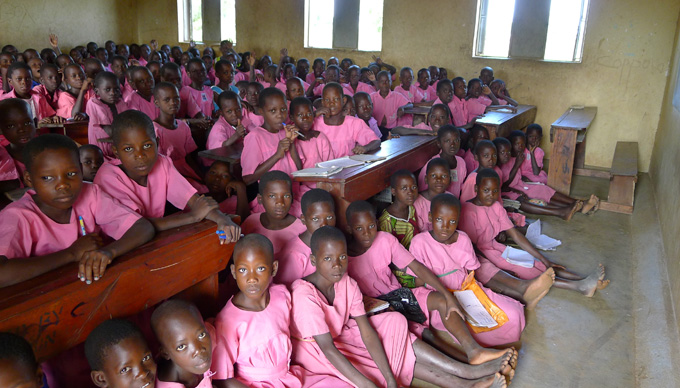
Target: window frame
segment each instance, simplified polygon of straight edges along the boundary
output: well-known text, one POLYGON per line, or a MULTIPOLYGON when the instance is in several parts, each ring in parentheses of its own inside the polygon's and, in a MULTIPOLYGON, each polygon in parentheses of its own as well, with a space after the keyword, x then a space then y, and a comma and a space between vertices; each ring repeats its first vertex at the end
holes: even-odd
MULTIPOLYGON (((220 24, 219 33, 220 39, 216 41, 206 41, 202 36, 200 40, 193 39, 192 17, 192 0, 177 0, 178 20, 178 43, 189 43, 193 40, 196 44, 207 45, 219 44, 222 40, 226 39, 222 35, 222 25, 223 19, 221 14, 222 10, 221 8, 222 4, 220 1, 220 24)), ((234 36, 231 40, 235 47, 236 43, 236 29, 234 29, 234 36)), ((201 17, 203 20, 203 4, 201 10, 201 17)), ((234 2, 234 14, 236 11, 236 2, 234 2)))
MULTIPOLYGON (((381 53, 383 46, 383 42, 381 39, 381 46, 380 50, 359 50, 359 39, 357 39, 356 47, 336 47, 333 45, 334 39, 331 39, 331 45, 334 47, 317 47, 309 45, 309 28, 311 24, 310 21, 311 16, 309 3, 314 0, 304 0, 304 18, 303 22, 304 34, 304 49, 325 50, 340 52, 349 52, 372 53, 381 53)), ((384 28, 384 15, 385 1, 383 0, 383 23, 382 27, 384 28)), ((361 1, 371 1, 369 0, 357 0, 359 3, 359 10, 361 1)), ((334 11, 333 19, 335 22, 336 15, 334 11)), ((334 0, 334 7, 336 6, 336 2, 341 0, 334 0)), ((357 37, 359 32, 359 27, 357 24, 357 37)), ((333 26, 333 33, 335 33, 333 26)), ((356 17, 360 19, 360 16, 356 17)))

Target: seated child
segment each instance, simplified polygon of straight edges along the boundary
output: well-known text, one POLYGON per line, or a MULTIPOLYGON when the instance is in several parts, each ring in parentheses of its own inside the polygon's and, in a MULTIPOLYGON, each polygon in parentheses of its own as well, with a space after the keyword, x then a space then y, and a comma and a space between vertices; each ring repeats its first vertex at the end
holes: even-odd
POLYGON ((249 83, 249 81, 242 80, 237 82, 236 81, 235 85, 239 90, 239 97, 240 97, 242 101, 247 101, 247 90, 249 83))
POLYGON ((31 68, 23 62, 14 62, 9 67, 6 74, 7 81, 12 90, 0 96, 0 100, 11 98, 18 98, 23 100, 29 104, 30 108, 31 118, 41 123, 49 123, 56 122, 58 123, 62 121, 58 116, 54 117, 56 113, 41 94, 31 89, 32 85, 32 75, 31 68))
POLYGON ((104 156, 100 148, 94 145, 86 144, 79 147, 79 158, 81 167, 83 174, 83 180, 89 182, 93 182, 98 170, 104 162, 104 156))
POLYGON ((229 61, 222 59, 215 64, 215 76, 218 83, 210 88, 215 92, 213 97, 216 102, 220 94, 221 94, 225 91, 230 91, 234 92, 238 94, 239 89, 232 84, 234 80, 234 75, 235 69, 233 64, 229 61))
MULTIPOLYGON (((313 62, 312 69, 312 73, 308 73, 304 79, 310 85, 314 80, 319 78, 323 78, 324 74, 325 74, 326 64, 325 60, 322 58, 316 58, 313 62)), ((298 62, 298 68, 300 65, 298 62)))
POLYGON ((453 123, 458 127, 468 129, 472 127, 476 121, 478 116, 470 119, 469 108, 466 98, 467 92, 466 80, 462 77, 457 77, 451 80, 451 85, 453 89, 453 95, 449 104, 453 118, 453 123))
POLYGON ((468 108, 468 122, 485 113, 491 110, 495 110, 504 108, 508 108, 508 105, 501 105, 496 98, 487 85, 482 85, 481 80, 477 78, 473 78, 468 82, 466 99, 468 108))
POLYGON ((498 175, 495 171, 488 169, 482 169, 475 177, 475 196, 472 200, 462 203, 460 229, 464 231, 486 258, 499 268, 514 273, 521 279, 533 279, 541 275, 548 267, 552 267, 556 273, 555 287, 579 292, 588 297, 592 297, 597 289, 604 289, 610 281, 605 279, 605 268, 600 264, 595 271, 585 278, 567 270, 564 266, 553 263, 537 250, 511 223, 506 212, 498 201, 498 196, 500 189, 500 180, 498 175), (522 250, 534 257, 533 263, 512 264, 503 257, 512 254, 509 247, 498 242, 496 238, 501 232, 505 232, 522 250))
POLYGON ((247 108, 243 112, 243 116, 247 118, 252 122, 252 126, 262 126, 264 122, 263 113, 262 108, 259 103, 259 96, 263 91, 264 89, 261 83, 254 81, 248 83, 246 91, 246 102, 248 103, 247 108))
POLYGON ((154 84, 157 84, 161 82, 160 75, 162 65, 160 61, 158 60, 154 60, 149 62, 148 62, 146 66, 148 68, 152 75, 154 80, 154 84))
POLYGON ((36 136, 36 130, 34 122, 31 118, 31 114, 29 104, 20 99, 14 98, 0 101, 0 134, 3 135, 8 144, 7 146, 0 146, 0 151, 3 155, 0 158, 0 170, 3 181, 10 181, 19 180, 16 182, 10 182, 8 187, 3 188, 3 193, 23 186, 24 172, 26 171, 25 164, 23 157, 23 150, 26 144, 36 136))
POLYGON ((401 84, 394 88, 394 91, 403 95, 412 103, 417 106, 422 102, 426 100, 421 88, 420 90, 417 85, 413 84, 413 70, 409 67, 403 67, 400 71, 400 76, 401 84))
POLYGON ((527 145, 525 149, 525 157, 521 169, 522 176, 533 182, 539 182, 547 185, 547 172, 543 170, 543 161, 545 153, 540 146, 543 134, 542 127, 538 124, 534 123, 529 125, 526 130, 526 141, 527 145))
POLYGON ((81 67, 75 64, 70 64, 65 67, 64 72, 64 82, 66 86, 66 90, 60 93, 58 101, 57 115, 68 119, 72 118, 75 120, 83 120, 89 118, 86 113, 87 103, 90 99, 90 86, 93 80, 87 79, 84 72, 81 67))
POLYGON ((426 122, 420 123, 416 126, 408 125, 395 127, 391 132, 392 134, 401 136, 412 135, 433 136, 437 136, 438 131, 442 125, 446 125, 450 123, 450 111, 446 104, 435 104, 430 109, 426 122))
POLYGON ((114 119, 121 113, 129 109, 127 105, 121 98, 119 82, 118 78, 112 73, 107 72, 103 72, 98 74, 94 81, 95 98, 91 99, 86 106, 86 112, 89 117, 88 130, 88 139, 89 143, 100 147, 106 159, 110 160, 115 158, 110 141, 111 135, 111 125, 114 119))
POLYGON ((88 58, 84 60, 83 69, 85 73, 87 78, 94 79, 98 73, 106 71, 103 65, 98 59, 94 58, 88 58))
MULTIPOLYGON (((204 121, 205 117, 202 112, 197 102, 192 95, 188 87, 184 87, 180 68, 176 63, 168 62, 161 67, 161 82, 169 82, 173 84, 178 88, 180 95, 180 108, 175 116, 181 119, 192 119, 202 121, 204 121)), ((191 120, 187 120, 188 124, 193 122, 191 120)))
MULTIPOLYGON (((56 59, 56 63, 60 70, 63 70, 67 65, 75 63, 73 59, 70 55, 64 53, 59 55, 58 55, 56 59)), ((110 67, 106 70, 110 72, 110 67)))
POLYGON ((264 212, 251 214, 242 224, 243 234, 258 233, 264 235, 271 241, 274 247, 274 256, 278 260, 279 254, 287 242, 304 232, 304 226, 299 219, 289 213, 293 200, 293 195, 291 190, 292 182, 289 176, 284 172, 273 170, 263 174, 259 184, 259 192, 256 199, 259 205, 264 208, 264 212))
POLYGON ((437 97, 436 90, 430 83, 430 74, 427 68, 421 68, 417 74, 417 82, 418 92, 422 94, 425 101, 434 101, 437 97))
POLYGON ((518 102, 511 98, 508 93, 504 81, 498 79, 494 79, 489 85, 489 87, 494 95, 495 95, 500 105, 511 105, 515 107, 519 105, 518 102))
POLYGON ((265 68, 263 72, 264 82, 264 87, 276 87, 280 89, 284 94, 286 90, 280 86, 286 86, 278 80, 278 75, 279 71, 277 65, 270 65, 265 68))
POLYGON ((159 114, 159 107, 154 101, 154 90, 155 84, 153 76, 148 68, 141 66, 134 66, 128 71, 130 82, 135 92, 129 94, 126 98, 125 101, 129 109, 132 109, 143 112, 153 120, 156 120, 159 114))
POLYGON ((416 216, 416 210, 413 205, 418 195, 418 188, 415 177, 411 171, 403 169, 396 172, 390 177, 390 188, 393 198, 393 202, 384 210, 379 218, 379 227, 380 231, 386 232, 396 237, 403 246, 408 250, 412 238, 420 232, 416 216))
POLYGON ((304 81, 297 77, 290 77, 285 81, 286 92, 285 90, 287 101, 290 103, 294 99, 300 97, 305 97, 304 81))
POLYGON ((95 177, 95 183, 130 209, 149 219, 158 232, 207 219, 217 223, 218 231, 224 232, 224 238, 220 237, 220 244, 236 241, 240 235, 240 228, 232 222, 230 218, 219 211, 218 206, 214 199, 197 194, 197 190, 177 172, 169 158, 158 154, 153 122, 142 112, 131 110, 117 116, 112 125, 112 146, 117 159, 104 163, 95 177), (180 210, 189 207, 190 211, 164 216, 167 201, 180 210))
POLYGON ((62 75, 56 65, 48 63, 44 63, 40 70, 40 76, 39 80, 40 84, 34 87, 33 91, 40 93, 54 111, 57 112, 59 96, 63 92, 59 89, 62 83, 62 75))
POLYGON ((157 367, 152 354, 143 335, 137 326, 129 321, 118 319, 112 319, 103 322, 94 329, 88 336, 85 342, 85 354, 91 369, 91 379, 96 386, 110 388, 127 388, 135 386, 154 388, 155 384, 157 367))
POLYGON ((44 61, 39 57, 34 57, 25 62, 29 67, 31 70, 33 85, 34 86, 35 86, 39 85, 40 77, 40 70, 43 65, 44 65, 44 61))
POLYGON ((340 72, 340 68, 336 65, 329 65, 324 73, 324 76, 315 78, 310 84, 306 92, 306 95, 311 98, 317 96, 321 96, 323 92, 324 86, 332 82, 335 83, 339 83, 340 72))
POLYGON ((483 67, 480 72, 479 79, 482 81, 483 85, 490 85, 491 83, 494 79, 494 70, 490 67, 483 67))
POLYGON ((450 173, 450 167, 447 161, 441 158, 434 158, 428 162, 427 166, 423 169, 426 173, 425 177, 426 179, 427 189, 421 191, 418 196, 413 205, 415 209, 418 228, 422 233, 432 229, 432 223, 429 218, 431 202, 436 195, 446 193, 449 186, 451 178, 450 173))
POLYGON ((15 334, 6 332, 0 332, 0 386, 14 388, 41 388, 44 386, 43 381, 43 372, 35 357, 32 347, 25 339, 15 334))
MULTIPOLYGON (((313 375, 329 375, 337 377, 355 386, 374 386, 410 386, 414 376, 437 386, 457 386, 466 382, 460 376, 472 379, 481 378, 473 383, 490 384, 495 381, 506 382, 499 372, 502 369, 510 370, 508 363, 513 355, 511 351, 500 351, 484 349, 476 345, 476 349, 488 354, 473 360, 473 365, 496 360, 481 367, 472 367, 453 361, 420 340, 408 330, 406 318, 395 312, 387 312, 367 317, 359 284, 350 275, 355 276, 352 268, 356 262, 368 259, 348 256, 352 248, 348 249, 343 232, 331 226, 326 226, 317 230, 312 236, 310 261, 316 268, 316 272, 293 283, 292 298, 293 302, 291 332, 294 342, 294 360, 313 375)), ((365 272, 374 273, 375 269, 360 265, 365 272)), ((454 299, 451 293, 447 291, 450 300, 454 299)), ((405 251, 406 256, 413 258, 405 251)), ((432 280, 437 281, 433 274, 432 280)))
POLYGON ((217 99, 219 111, 219 118, 211 129, 207 139, 206 149, 213 149, 231 145, 237 143, 242 143, 244 138, 247 134, 246 129, 251 123, 249 119, 243 118, 241 100, 237 93, 231 90, 228 90, 221 93, 217 99))
POLYGON ((207 73, 204 62, 199 58, 193 58, 188 61, 186 68, 187 68, 190 83, 187 88, 198 104, 204 116, 208 118, 212 118, 213 108, 213 93, 209 86, 205 85, 207 77, 207 73))
POLYGON ((295 143, 299 156, 302 162, 302 168, 311 168, 320 162, 335 159, 333 148, 328 138, 322 133, 314 129, 314 112, 312 102, 305 97, 298 97, 291 102, 289 113, 295 127, 302 136, 298 136, 295 143))
POLYGON ((404 109, 414 106, 408 99, 401 94, 391 91, 391 79, 389 71, 381 71, 376 75, 377 89, 380 90, 371 94, 371 98, 374 106, 373 115, 376 119, 380 127, 391 129, 399 125, 408 125, 412 124, 412 117, 408 121, 408 117, 404 117, 404 109))
POLYGON ((353 96, 357 93, 362 92, 368 94, 372 93, 376 91, 375 87, 366 83, 360 81, 361 76, 360 73, 360 67, 356 65, 353 65, 348 68, 347 73, 348 83, 342 84, 343 88, 343 94, 349 96, 353 96))
MULTIPOLYGON (((474 148, 474 160, 478 163, 479 167, 469 172, 461 188, 461 194, 459 198, 462 204, 472 199, 476 196, 474 187, 476 183, 476 179, 477 171, 483 168, 493 169, 497 174, 502 175, 501 169, 497 166, 497 151, 494 143, 488 140, 482 139, 477 142, 474 148)), ((501 202, 500 192, 497 200, 501 202)))
MULTIPOLYGON (((490 138, 488 130, 480 125, 475 125, 470 131, 470 141, 469 148, 465 152, 463 158, 466 164, 466 167, 470 173, 471 172, 477 170, 479 166, 479 161, 476 159, 475 154, 476 145, 482 140, 489 140, 490 138)), ((462 200, 463 202, 466 200, 462 200)))
MULTIPOLYGON (((460 219, 460 201, 449 193, 440 193, 431 199, 431 208, 426 211, 432 229, 426 229, 414 238, 409 250, 414 257, 433 272, 447 289, 453 291, 461 289, 469 271, 477 270, 480 266, 473 246, 468 236, 462 231, 456 230, 460 219)), ((490 300, 496 304, 507 316, 508 321, 492 330, 476 333, 472 331, 472 337, 483 346, 493 346, 504 345, 519 342, 525 323, 523 307, 519 302, 506 296, 501 295, 479 285, 490 300)))
POLYGON ((111 63, 111 70, 116 76, 118 80, 120 89, 120 93, 122 96, 122 100, 125 100, 128 96, 130 94, 134 93, 134 90, 130 84, 127 78, 128 65, 127 58, 120 55, 117 55, 112 58, 111 63))
POLYGON ((296 64, 296 76, 300 78, 301 80, 306 81, 309 71, 310 66, 309 61, 308 59, 304 58, 299 58, 296 64))
POLYGON ((326 135, 333 146, 333 150, 336 158, 357 154, 363 154, 378 149, 380 145, 380 140, 376 135, 366 124, 362 119, 342 115, 344 101, 342 87, 336 83, 329 83, 324 87, 322 101, 323 107, 316 111, 317 117, 314 124, 314 128, 326 135))
POLYGON ((358 92, 353 95, 353 97, 355 108, 357 112, 356 117, 362 119, 366 124, 373 132, 379 140, 383 136, 381 131, 378 126, 377 121, 373 116, 373 105, 369 93, 363 92, 358 92))
POLYGON ((17 283, 37 276, 72 262, 80 262, 78 277, 89 284, 103 276, 106 268, 115 258, 141 245, 153 237, 153 230, 149 222, 114 200, 96 185, 88 183, 83 184, 77 145, 64 135, 46 134, 29 141, 22 151, 25 164, 24 181, 31 189, 19 200, 10 204, 0 212, 0 287, 17 283), (116 240, 103 247, 100 230, 116 240))
MULTIPOLYGON (((214 351, 212 366, 216 373, 213 377, 214 384, 219 387, 243 387, 266 388, 270 387, 291 388, 301 388, 305 372, 300 366, 291 366, 291 358, 292 346, 290 337, 291 297, 285 286, 272 283, 272 278, 277 274, 278 263, 275 259, 272 244, 266 237, 258 234, 252 234, 246 236, 237 243, 233 252, 233 263, 230 267, 232 275, 235 279, 240 291, 230 299, 216 318, 215 325, 218 345, 214 351)), ((323 381, 333 387, 333 379, 323 381)), ((305 378, 306 383, 312 382, 305 378)))
POLYGON ((182 388, 186 387, 205 388, 212 388, 211 380, 214 373, 210 370, 212 362, 212 356, 217 340, 214 327, 209 323, 204 321, 196 306, 181 299, 170 299, 159 305, 154 311, 151 317, 151 327, 160 344, 160 358, 158 363, 155 384, 155 388, 182 388))
MULTIPOLYGON (((439 128, 437 132, 437 143, 441 151, 439 155, 435 155, 431 160, 438 158, 446 160, 450 168, 450 183, 446 191, 457 197, 460 196, 462 185, 467 175, 467 170, 466 163, 461 157, 457 156, 461 144, 460 131, 452 125, 444 125, 439 128)), ((426 168, 422 168, 418 177, 418 186, 420 190, 428 190, 428 185, 426 179, 426 168)), ((430 115, 430 120, 440 120, 437 116, 432 116, 437 112, 433 111, 430 115)), ((448 121, 448 117, 443 114, 444 108, 438 113, 448 121)), ((434 104, 433 109, 438 106, 434 104)))
POLYGON ((205 187, 207 188, 207 195, 211 197, 218 202, 220 211, 225 214, 235 214, 240 216, 242 221, 246 219, 250 214, 250 209, 246 193, 246 187, 244 183, 233 178, 230 172, 228 163, 221 161, 214 161, 204 176, 205 187))

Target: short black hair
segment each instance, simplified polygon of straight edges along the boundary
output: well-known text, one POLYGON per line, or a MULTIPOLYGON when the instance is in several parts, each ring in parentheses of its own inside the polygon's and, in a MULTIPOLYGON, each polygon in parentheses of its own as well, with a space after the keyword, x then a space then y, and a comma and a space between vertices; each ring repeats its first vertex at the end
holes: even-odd
POLYGON ((511 141, 518 137, 524 138, 526 141, 526 136, 524 132, 520 130, 513 130, 508 136, 508 140, 511 141))
POLYGON ((470 130, 470 137, 473 138, 475 137, 478 132, 485 132, 488 137, 489 135, 489 133, 487 128, 483 126, 479 125, 474 125, 470 130))
POLYGON ((29 114, 29 118, 31 115, 31 109, 28 103, 22 99, 16 98, 9 98, 4 100, 0 100, 0 123, 4 123, 7 119, 7 115, 14 110, 22 110, 29 114))
POLYGON ((478 142, 474 149, 474 153, 475 155, 479 155, 480 151, 485 148, 492 148, 496 150, 495 144, 489 140, 484 139, 478 142))
POLYGON ((104 81, 108 81, 112 82, 117 85, 119 85, 119 81, 117 76, 114 73, 106 71, 102 71, 104 72, 99 72, 95 77, 94 82, 94 86, 97 87, 101 86, 101 85, 104 81))
POLYGON ((450 133, 456 133, 460 138, 460 130, 456 127, 454 125, 448 124, 439 128, 437 132, 437 137, 439 140, 441 139, 446 135, 450 133))
POLYGON ((324 65, 324 67, 326 63, 324 59, 319 57, 320 58, 316 58, 313 63, 312 67, 316 66, 318 62, 319 63, 320 63, 324 65))
MULTIPOLYGON (((285 103, 286 99, 284 92, 277 88, 273 87, 268 87, 261 91, 258 97, 258 104, 263 110, 267 99, 272 98, 270 97, 278 96, 282 97, 285 103)), ((248 86, 252 85, 252 81, 250 85, 248 86)))
POLYGON ((338 228, 331 226, 323 226, 315 231, 312 235, 310 243, 310 247, 313 255, 316 255, 319 249, 322 242, 333 241, 341 241, 346 244, 346 239, 344 234, 338 228))
POLYGON ((124 131, 131 128, 135 128, 139 127, 144 128, 149 136, 156 141, 156 134, 154 128, 153 121, 143 112, 135 110, 127 110, 117 115, 113 120, 111 127, 111 135, 114 145, 117 145, 123 132, 124 131))
POLYGON ((429 114, 430 114, 436 109, 440 109, 444 110, 446 114, 449 119, 449 121, 451 121, 451 117, 452 115, 450 109, 447 104, 440 103, 438 104, 434 104, 431 108, 428 115, 428 123, 429 121, 429 114))
POLYGON ((157 338, 159 338, 158 334, 162 321, 166 319, 179 311, 188 312, 200 321, 203 321, 203 318, 197 307, 192 303, 182 299, 169 299, 157 306, 154 310, 151 316, 151 321, 150 323, 153 331, 157 338))
POLYGON ((263 249, 273 263, 274 259, 274 250, 272 242, 265 236, 260 234, 254 233, 250 233, 239 239, 234 248, 232 255, 235 264, 235 259, 243 250, 255 247, 263 249))
POLYGON ((301 208, 303 215, 304 215, 312 204, 319 203, 325 203, 330 205, 332 209, 335 209, 335 203, 330 193, 322 189, 315 188, 310 190, 303 195, 301 199, 301 208))
POLYGON ((297 97, 292 100, 290 104, 289 110, 289 114, 292 119, 293 112, 300 106, 307 105, 313 113, 313 106, 312 101, 305 97, 301 96, 302 97, 297 97))
POLYGON ((536 123, 534 123, 527 126, 526 131, 527 136, 529 132, 530 131, 534 131, 538 132, 542 137, 543 133, 542 126, 536 123))
POLYGON ((430 212, 433 212, 436 206, 445 205, 451 206, 457 208, 460 212, 461 203, 460 205, 460 200, 450 193, 446 192, 439 194, 434 197, 431 202, 430 208, 430 212))
POLYGON ((435 167, 442 167, 446 169, 446 171, 450 171, 450 166, 448 162, 444 159, 438 157, 431 160, 427 163, 426 169, 426 173, 428 173, 435 167))
POLYGON ((263 195, 266 187, 269 183, 277 181, 282 181, 287 183, 292 192, 292 181, 289 175, 284 172, 277 170, 271 170, 263 174, 261 178, 260 178, 258 190, 260 195, 263 195))
POLYGON ((220 109, 224 101, 233 100, 237 101, 240 105, 241 100, 239 95, 231 90, 226 90, 221 93, 218 97, 218 107, 219 105, 220 109))
POLYGON ((58 150, 65 149, 71 152, 78 163, 80 162, 78 147, 73 140, 64 135, 58 134, 45 134, 30 140, 22 150, 22 157, 27 171, 31 172, 36 158, 45 151, 50 150, 58 150))
POLYGON ((493 169, 487 168, 483 168, 477 172, 476 180, 475 183, 479 186, 482 182, 483 179, 490 178, 496 179, 500 185, 500 178, 496 171, 493 169))
POLYGON ((289 82, 299 82, 302 87, 304 87, 303 82, 299 77, 295 76, 293 76, 285 81, 287 88, 289 82))
POLYGON ((356 100, 358 97, 365 98, 372 104, 372 100, 369 94, 365 92, 356 92, 353 97, 356 103, 356 100))
POLYGON ((179 92, 176 87, 175 84, 165 81, 161 82, 160 82, 154 87, 153 92, 154 98, 158 99, 158 94, 160 90, 165 89, 174 89, 178 94, 179 96, 179 92))
POLYGON ((33 371, 38 370, 38 364, 31 346, 29 342, 19 335, 7 332, 0 332, 0 360, 9 360, 19 364, 33 371))
POLYGON ((482 83, 481 79, 477 78, 473 78, 469 80, 467 86, 469 90, 474 83, 480 83, 478 84, 482 85, 482 83))
POLYGON ((78 147, 78 151, 80 152, 82 151, 91 150, 95 152, 97 152, 103 155, 103 150, 102 152, 101 148, 96 145, 90 144, 85 144, 78 147))
POLYGON ((10 79, 15 71, 20 70, 20 69, 27 70, 32 77, 32 72, 30 67, 27 63, 23 62, 15 61, 9 67, 6 75, 7 79, 10 79))
POLYGON ((419 69, 417 73, 417 77, 420 77, 422 73, 427 72, 428 72, 430 71, 426 68, 423 68, 419 69))
POLYGON ((268 74, 270 77, 275 78, 276 78, 278 71, 278 66, 273 64, 268 66, 264 69, 264 73, 268 74))
POLYGON ((324 91, 331 89, 335 89, 342 97, 344 94, 344 92, 342 87, 339 83, 335 82, 330 82, 326 84, 323 89, 322 94, 326 92, 324 91))
POLYGON ((219 68, 226 67, 231 67, 233 70, 234 66, 230 61, 224 59, 220 59, 215 65, 215 70, 216 72, 219 68))
POLYGON ((41 67, 40 72, 42 76, 44 70, 48 69, 48 68, 58 72, 59 70, 58 66, 52 63, 44 63, 41 67))
POLYGON ((382 70, 381 72, 380 70, 376 76, 376 83, 382 77, 387 77, 387 78, 391 83, 391 74, 390 72, 386 70, 382 70))
POLYGON ((439 93, 443 90, 444 85, 450 85, 452 89, 453 87, 453 83, 452 81, 447 79, 442 79, 444 80, 440 80, 437 84, 436 92, 439 93))
POLYGON ((397 171, 390 176, 390 187, 392 188, 396 188, 397 186, 397 180, 401 178, 408 177, 412 178, 416 183, 417 181, 414 174, 410 170, 404 169, 402 169, 397 171))
POLYGON ((161 77, 165 75, 167 71, 175 71, 179 72, 181 77, 181 72, 180 67, 179 65, 173 62, 166 62, 161 68, 161 73, 160 71, 161 77))
POLYGON ((511 147, 511 143, 510 142, 507 138, 501 137, 497 137, 492 141, 496 148, 498 150, 501 145, 506 145, 511 147))
POLYGON ((133 323, 129 321, 121 319, 111 319, 103 322, 96 327, 88 336, 84 344, 86 357, 90 366, 91 370, 101 371, 106 357, 110 348, 129 338, 138 338, 146 343, 144 337, 138 327, 133 323))
POLYGON ((459 76, 454 78, 450 81, 454 84, 458 82, 463 82, 461 83, 465 84, 465 79, 463 77, 459 76))
POLYGON ((348 207, 346 211, 346 218, 348 225, 352 215, 358 213, 367 212, 371 214, 375 217, 375 209, 368 201, 358 200, 360 201, 355 201, 351 203, 348 207))
POLYGON ((153 75, 149 69, 145 66, 134 66, 129 69, 128 70, 130 78, 133 78, 137 72, 146 72, 153 77, 153 75))

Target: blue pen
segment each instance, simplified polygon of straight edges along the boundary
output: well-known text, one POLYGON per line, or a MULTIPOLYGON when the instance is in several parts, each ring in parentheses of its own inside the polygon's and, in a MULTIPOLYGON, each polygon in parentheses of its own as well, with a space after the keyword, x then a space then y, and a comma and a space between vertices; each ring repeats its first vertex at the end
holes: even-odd
POLYGON ((79 219, 79 223, 81 234, 82 236, 86 236, 87 233, 86 232, 84 221, 82 216, 79 216, 78 219, 79 219))

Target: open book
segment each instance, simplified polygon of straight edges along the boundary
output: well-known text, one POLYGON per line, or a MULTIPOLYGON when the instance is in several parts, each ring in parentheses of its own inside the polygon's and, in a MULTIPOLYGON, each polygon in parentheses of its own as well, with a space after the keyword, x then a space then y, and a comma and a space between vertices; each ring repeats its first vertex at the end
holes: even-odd
POLYGON ((363 295, 363 301, 365 308, 367 314, 375 314, 387 309, 391 306, 388 302, 374 298, 363 295))
POLYGON ((464 311, 466 317, 466 321, 470 323, 471 326, 490 328, 496 327, 498 324, 494 318, 489 313, 476 296, 472 290, 464 290, 462 291, 455 291, 454 294, 464 311))

